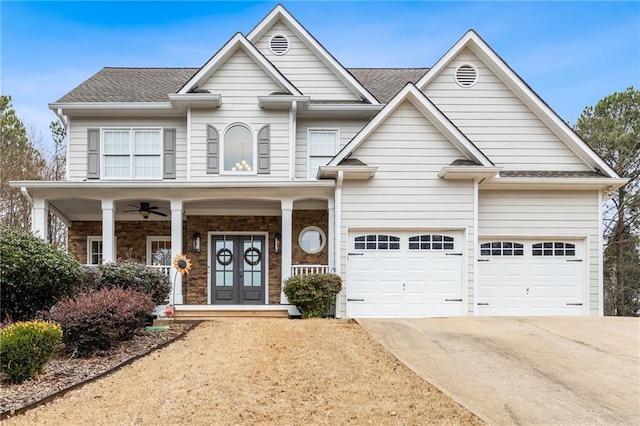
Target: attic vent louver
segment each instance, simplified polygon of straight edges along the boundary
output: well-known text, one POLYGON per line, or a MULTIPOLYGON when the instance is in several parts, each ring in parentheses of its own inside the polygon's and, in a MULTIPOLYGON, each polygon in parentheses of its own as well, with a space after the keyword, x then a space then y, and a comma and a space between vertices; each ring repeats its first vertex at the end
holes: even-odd
POLYGON ((283 35, 275 35, 270 38, 269 47, 272 53, 276 55, 284 55, 289 49, 289 41, 287 37, 283 35))
POLYGON ((477 83, 478 77, 478 72, 476 68, 472 65, 468 64, 463 64, 458 67, 455 72, 455 79, 458 84, 463 87, 471 87, 477 83))

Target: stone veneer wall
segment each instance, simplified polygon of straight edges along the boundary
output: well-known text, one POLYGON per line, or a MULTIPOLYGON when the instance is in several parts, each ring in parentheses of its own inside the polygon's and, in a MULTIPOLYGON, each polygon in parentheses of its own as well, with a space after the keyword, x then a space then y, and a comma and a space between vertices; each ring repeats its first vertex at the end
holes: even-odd
MULTIPOLYGON (((185 238, 183 242, 183 251, 191 261, 192 268, 189 274, 183 278, 183 295, 185 304, 207 304, 208 288, 207 276, 208 272, 207 262, 208 232, 268 232, 267 245, 269 249, 269 304, 280 304, 281 282, 281 253, 275 253, 274 241, 275 233, 281 231, 281 216, 189 216, 183 226, 185 238), (201 252, 196 252, 192 250, 191 237, 195 232, 201 233, 201 252)), ((146 236, 170 236, 171 221, 117 221, 115 225, 117 260, 132 259, 146 264, 146 236)), ((328 238, 328 211, 312 210, 294 210, 292 229, 292 264, 328 264, 328 242, 319 254, 306 254, 298 244, 299 233, 307 226, 318 226, 328 238)), ((69 231, 69 251, 82 263, 87 262, 87 236, 101 236, 102 230, 101 221, 90 222, 74 222, 69 231)))

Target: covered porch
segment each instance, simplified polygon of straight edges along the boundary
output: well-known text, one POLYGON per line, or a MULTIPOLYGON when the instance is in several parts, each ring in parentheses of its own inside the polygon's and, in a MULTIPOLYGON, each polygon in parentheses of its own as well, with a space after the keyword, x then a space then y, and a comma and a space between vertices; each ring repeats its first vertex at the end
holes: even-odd
POLYGON ((256 315, 286 307, 287 301, 282 289, 282 282, 292 275, 335 272, 335 218, 333 181, 291 182, 278 186, 250 185, 226 187, 189 183, 168 188, 166 183, 147 182, 136 184, 97 182, 39 182, 22 186, 23 192, 33 201, 33 230, 42 237, 47 235, 48 216, 52 214, 61 218, 69 228, 68 250, 83 264, 96 264, 130 259, 161 270, 169 275, 173 286, 167 300, 176 308, 176 317, 182 313, 210 311, 230 312, 250 309, 256 315), (181 253, 191 260, 191 272, 183 277, 172 268, 171 259, 181 253))

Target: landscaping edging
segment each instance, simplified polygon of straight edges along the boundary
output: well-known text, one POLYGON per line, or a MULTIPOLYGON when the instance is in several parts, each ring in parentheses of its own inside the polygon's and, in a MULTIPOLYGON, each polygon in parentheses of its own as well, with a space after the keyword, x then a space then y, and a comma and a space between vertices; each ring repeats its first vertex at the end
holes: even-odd
POLYGON ((85 380, 79 382, 60 390, 50 394, 41 399, 14 410, 10 410, 0 413, 0 421, 23 414, 29 410, 45 404, 63 396, 69 392, 79 388, 94 381, 114 373, 140 359, 185 337, 187 333, 197 326, 201 322, 192 322, 186 330, 182 333, 158 345, 143 353, 134 356, 122 362, 111 368, 85 380))

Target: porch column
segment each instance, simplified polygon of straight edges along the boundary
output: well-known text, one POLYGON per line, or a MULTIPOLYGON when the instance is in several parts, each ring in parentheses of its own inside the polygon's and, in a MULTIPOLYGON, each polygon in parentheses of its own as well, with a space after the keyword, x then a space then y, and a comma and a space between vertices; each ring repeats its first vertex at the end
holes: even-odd
MULTIPOLYGON (((281 204, 282 223, 281 230, 282 235, 281 252, 281 268, 282 274, 281 278, 282 282, 291 276, 292 260, 292 221, 293 199, 282 199, 281 204)), ((283 291, 281 289, 281 304, 288 304, 288 301, 283 291)), ((281 283, 282 287, 283 289, 283 283, 281 283)))
POLYGON ((103 199, 101 203, 102 205, 102 247, 103 251, 102 260, 103 263, 113 262, 116 260, 115 251, 115 224, 114 199, 103 199))
MULTIPOLYGON (((171 200, 171 242, 172 260, 175 256, 183 253, 183 200, 171 200)), ((178 273, 172 267, 171 271, 172 289, 169 300, 172 305, 181 304, 183 303, 182 287, 182 275, 178 273)))
POLYGON ((32 229, 33 233, 45 241, 49 242, 48 235, 48 213, 49 207, 48 203, 45 199, 39 198, 33 198, 32 219, 32 229))
POLYGON ((333 198, 328 198, 328 234, 327 238, 328 250, 328 264, 330 273, 334 273, 336 270, 336 266, 335 264, 336 260, 335 251, 336 253, 335 244, 335 203, 333 198))

